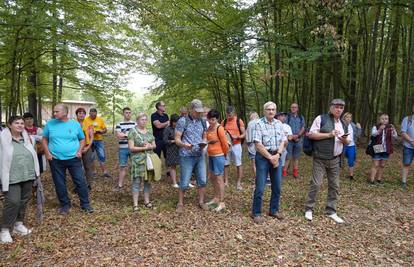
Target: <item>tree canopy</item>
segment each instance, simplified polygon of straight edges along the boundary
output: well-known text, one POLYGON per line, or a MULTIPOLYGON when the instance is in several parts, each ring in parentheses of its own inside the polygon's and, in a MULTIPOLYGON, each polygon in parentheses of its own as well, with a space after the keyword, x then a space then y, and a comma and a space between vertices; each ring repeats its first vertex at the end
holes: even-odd
POLYGON ((25 0, 21 1, 3 1, 0 7, 1 28, 0 83, 2 111, 11 115, 28 107, 32 111, 38 108, 41 98, 51 98, 55 102, 59 101, 64 89, 77 90, 86 96, 93 96, 100 105, 113 111, 119 108, 116 103, 125 101, 124 78, 132 71, 142 71, 155 75, 163 83, 152 91, 169 104, 170 111, 177 110, 195 97, 202 99, 207 105, 223 112, 225 105, 235 105, 241 117, 246 118, 250 111, 260 111, 263 103, 270 100, 275 101, 279 110, 287 111, 291 102, 297 102, 308 121, 315 115, 327 111, 330 98, 339 97, 346 99, 347 108, 364 127, 374 122, 380 113, 387 112, 396 124, 412 107, 414 91, 413 49, 414 2, 406 0, 349 1, 345 0, 329 1, 305 0, 292 1, 278 0, 238 1, 230 0, 211 1, 179 0, 175 1, 149 0, 110 1, 102 0, 89 1, 25 0), (108 99, 112 99, 112 105, 107 105, 108 99))

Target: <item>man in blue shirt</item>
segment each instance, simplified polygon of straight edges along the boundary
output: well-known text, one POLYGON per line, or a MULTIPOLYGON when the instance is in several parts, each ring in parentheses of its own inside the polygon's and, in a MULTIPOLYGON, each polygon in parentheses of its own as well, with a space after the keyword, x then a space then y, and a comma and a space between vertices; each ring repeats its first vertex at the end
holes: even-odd
POLYGON ((414 115, 414 104, 412 107, 412 114, 404 118, 401 125, 401 135, 404 141, 403 148, 403 156, 402 175, 401 186, 404 188, 408 187, 407 186, 407 178, 409 170, 409 168, 413 160, 414 156, 414 127, 413 123, 414 115))
POLYGON ((299 109, 297 103, 292 103, 290 107, 291 111, 288 115, 286 123, 291 127, 292 132, 292 136, 288 143, 287 150, 287 156, 284 168, 282 174, 283 177, 287 176, 287 172, 289 168, 289 164, 292 160, 293 170, 293 175, 296 179, 299 175, 298 168, 298 164, 299 160, 302 150, 303 138, 302 138, 305 131, 305 120, 303 116, 299 114, 299 109))
POLYGON ((53 181, 55 185, 55 188, 60 204, 59 214, 65 215, 69 212, 71 205, 70 200, 68 196, 66 184, 66 170, 68 170, 75 185, 75 190, 79 196, 82 210, 88 213, 92 213, 93 209, 90 205, 86 180, 82 166, 81 155, 82 157, 82 150, 85 144, 85 137, 80 125, 77 121, 68 119, 68 107, 62 104, 58 104, 53 108, 54 119, 50 120, 46 125, 43 132, 43 138, 42 140, 46 158, 50 164, 53 181))
POLYGON ((176 126, 175 133, 175 140, 176 144, 180 149, 179 153, 180 157, 180 170, 179 199, 177 207, 177 213, 183 213, 183 203, 185 190, 189 188, 190 179, 193 172, 194 172, 196 178, 199 198, 199 207, 204 210, 208 209, 208 205, 204 203, 204 199, 206 182, 206 162, 203 150, 206 138, 206 123, 202 117, 204 110, 201 100, 194 99, 191 104, 190 114, 179 119, 176 126))

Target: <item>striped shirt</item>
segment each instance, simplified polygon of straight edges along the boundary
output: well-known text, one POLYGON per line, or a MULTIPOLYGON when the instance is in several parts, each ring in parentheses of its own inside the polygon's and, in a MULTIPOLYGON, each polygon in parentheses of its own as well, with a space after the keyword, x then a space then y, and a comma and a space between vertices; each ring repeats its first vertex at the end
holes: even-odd
POLYGON ((285 142, 287 140, 287 136, 285 134, 283 125, 280 121, 275 119, 270 123, 268 121, 264 116, 256 124, 254 129, 253 140, 254 142, 258 142, 263 144, 266 149, 271 151, 275 151, 278 149, 282 142, 285 142))
POLYGON ((119 148, 128 148, 128 139, 127 137, 130 130, 136 126, 136 123, 132 121, 126 121, 128 122, 122 121, 116 125, 116 132, 121 132, 127 135, 126 136, 126 137, 122 139, 119 140, 119 148))

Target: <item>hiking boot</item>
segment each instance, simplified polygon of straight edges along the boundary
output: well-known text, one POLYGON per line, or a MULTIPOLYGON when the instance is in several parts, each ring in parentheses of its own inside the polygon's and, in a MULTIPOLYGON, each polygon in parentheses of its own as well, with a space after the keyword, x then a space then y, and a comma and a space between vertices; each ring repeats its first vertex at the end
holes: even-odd
POLYGON ((107 178, 112 178, 112 176, 108 173, 104 173, 103 176, 107 178))
POLYGON ((283 220, 284 218, 284 217, 280 212, 272 213, 269 212, 268 216, 269 215, 271 217, 275 218, 279 220, 283 220))
POLYGON ((89 206, 90 207, 82 208, 82 210, 85 214, 86 213, 90 214, 94 212, 94 209, 93 208, 89 206))
POLYGON ((407 189, 407 182, 405 182, 401 181, 400 184, 401 188, 403 189, 407 189))
POLYGON ((70 210, 70 206, 66 206, 59 208, 59 214, 62 215, 66 215, 68 214, 70 210))

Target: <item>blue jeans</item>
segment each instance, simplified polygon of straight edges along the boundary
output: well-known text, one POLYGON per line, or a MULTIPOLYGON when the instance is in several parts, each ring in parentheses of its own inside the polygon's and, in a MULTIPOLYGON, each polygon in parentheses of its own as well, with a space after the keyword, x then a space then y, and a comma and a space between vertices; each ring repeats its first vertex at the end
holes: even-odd
POLYGON ((100 162, 104 163, 106 160, 105 152, 105 148, 104 141, 100 140, 94 140, 93 143, 93 147, 95 151, 99 161, 100 162))
POLYGON ((414 156, 414 149, 409 148, 404 146, 403 149, 403 164, 406 166, 410 166, 413 160, 414 156))
POLYGON ((281 183, 282 171, 281 160, 279 160, 279 165, 277 168, 273 168, 273 166, 270 161, 257 152, 255 160, 256 168, 256 175, 254 195, 253 197, 252 214, 254 216, 261 216, 262 210, 263 195, 265 187, 267 175, 270 174, 271 186, 271 195, 270 202, 269 213, 274 214, 279 211, 279 206, 281 191, 281 183))
POLYGON ((68 170, 72 178, 72 180, 75 186, 75 190, 80 198, 80 204, 82 209, 88 208, 90 207, 88 195, 88 190, 86 180, 82 166, 82 162, 80 158, 74 158, 67 160, 62 160, 54 159, 50 161, 51 172, 56 191, 61 207, 70 207, 71 205, 70 200, 68 196, 66 182, 66 170, 68 170))
POLYGON ((191 176, 194 171, 198 187, 205 187, 207 182, 206 173, 206 162, 204 154, 200 156, 187 156, 189 157, 180 156, 180 181, 179 186, 182 191, 188 189, 191 176))
POLYGON ((130 151, 129 148, 119 148, 118 156, 119 160, 119 165, 120 167, 124 167, 128 166, 128 160, 130 155, 130 151))

